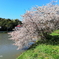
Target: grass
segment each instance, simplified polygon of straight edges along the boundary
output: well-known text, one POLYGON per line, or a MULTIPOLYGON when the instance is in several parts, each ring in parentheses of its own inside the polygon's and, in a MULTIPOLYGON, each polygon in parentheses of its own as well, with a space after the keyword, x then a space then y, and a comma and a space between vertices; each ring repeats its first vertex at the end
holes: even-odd
POLYGON ((53 32, 50 34, 53 36, 59 35, 59 30, 57 30, 53 32))
POLYGON ((48 39, 46 42, 36 42, 36 44, 33 44, 30 48, 20 55, 17 59, 59 59, 59 30, 57 30, 55 31, 50 34, 52 36, 48 36, 47 40, 48 39))

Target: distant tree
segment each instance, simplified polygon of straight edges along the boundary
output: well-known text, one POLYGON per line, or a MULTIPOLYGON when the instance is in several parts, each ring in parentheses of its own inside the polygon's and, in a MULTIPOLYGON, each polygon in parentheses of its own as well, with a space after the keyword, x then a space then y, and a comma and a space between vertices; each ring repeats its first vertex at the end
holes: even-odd
POLYGON ((0 26, 1 26, 0 30, 3 31, 11 30, 17 25, 22 23, 20 23, 21 21, 17 19, 18 20, 14 20, 16 21, 10 19, 0 18, 0 26), (19 22, 19 23, 18 24, 18 22, 19 22))
POLYGON ((22 24, 22 22, 17 19, 15 19, 14 23, 15 21, 15 25, 22 24))

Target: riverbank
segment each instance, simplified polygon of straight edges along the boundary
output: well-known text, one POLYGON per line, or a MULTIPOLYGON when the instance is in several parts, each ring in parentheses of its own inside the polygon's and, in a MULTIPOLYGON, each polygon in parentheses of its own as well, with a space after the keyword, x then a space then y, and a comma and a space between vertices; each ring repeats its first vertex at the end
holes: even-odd
POLYGON ((53 35, 47 39, 49 40, 45 42, 38 42, 30 47, 29 49, 20 55, 17 59, 59 59, 59 30, 57 30, 53 32, 49 35, 53 35))
POLYGON ((7 31, 0 31, 0 33, 7 33, 7 31))
POLYGON ((32 49, 26 51, 17 58, 18 59, 59 59, 59 45, 51 45, 41 44, 32 49))
POLYGON ((11 31, 0 31, 0 33, 9 33, 13 31, 11 31))

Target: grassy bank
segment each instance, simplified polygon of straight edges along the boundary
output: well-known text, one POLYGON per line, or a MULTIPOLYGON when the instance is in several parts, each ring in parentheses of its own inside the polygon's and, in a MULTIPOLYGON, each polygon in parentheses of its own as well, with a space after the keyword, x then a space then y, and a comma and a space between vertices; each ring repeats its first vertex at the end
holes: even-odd
POLYGON ((57 31, 52 32, 50 37, 47 38, 49 39, 45 42, 38 42, 30 47, 29 49, 20 55, 17 59, 59 59, 59 30, 55 30, 57 31))

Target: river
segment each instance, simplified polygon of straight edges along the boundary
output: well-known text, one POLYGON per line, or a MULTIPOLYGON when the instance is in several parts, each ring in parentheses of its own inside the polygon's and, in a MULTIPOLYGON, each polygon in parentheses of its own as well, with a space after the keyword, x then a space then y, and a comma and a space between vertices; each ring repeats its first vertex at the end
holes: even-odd
POLYGON ((0 33, 0 59, 15 59, 25 50, 17 50, 17 46, 14 46, 13 43, 15 43, 11 40, 9 40, 10 38, 9 39, 9 34, 5 33, 0 33))

